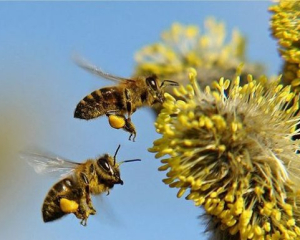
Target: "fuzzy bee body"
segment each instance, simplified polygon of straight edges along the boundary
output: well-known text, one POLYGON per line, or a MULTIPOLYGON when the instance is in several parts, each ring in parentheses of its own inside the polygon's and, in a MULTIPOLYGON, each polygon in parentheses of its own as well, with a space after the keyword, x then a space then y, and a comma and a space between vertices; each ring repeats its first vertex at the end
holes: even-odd
POLYGON ((78 219, 81 219, 81 224, 85 226, 89 215, 94 215, 96 212, 92 204, 91 195, 98 195, 106 192, 108 194, 115 184, 123 184, 120 174, 119 165, 124 162, 138 161, 139 159, 123 161, 117 164, 115 158, 120 146, 119 146, 114 156, 115 157, 105 154, 94 160, 90 159, 83 163, 77 163, 57 158, 49 157, 37 154, 25 153, 20 156, 25 158, 31 166, 32 165, 37 173, 58 172, 66 172, 65 177, 54 184, 48 192, 44 200, 42 208, 42 214, 44 222, 48 222, 56 220, 72 212, 78 219))
MULTIPOLYGON (((73 173, 63 179, 59 181, 51 188, 47 194, 43 203, 42 209, 42 213, 44 222, 56 220, 69 213, 65 211, 61 208, 61 199, 67 199, 73 201, 78 204, 79 208, 73 212, 78 218, 86 221, 89 215, 93 215, 96 212, 93 208, 91 204, 90 194, 92 194, 96 191, 91 191, 91 188, 98 184, 98 179, 95 175, 95 168, 93 160, 88 160, 84 163, 81 164, 73 163, 77 165, 74 169, 73 173)), ((100 194, 102 192, 96 192, 96 194, 100 194)), ((106 189, 103 186, 102 189, 106 189)))
POLYGON ((117 86, 105 87, 92 92, 92 93, 83 98, 78 104, 76 108, 74 113, 74 117, 87 120, 93 119, 107 114, 107 113, 112 112, 124 115, 128 113, 128 108, 130 108, 127 103, 129 98, 131 103, 133 103, 131 107, 131 113, 135 112, 139 108, 146 105, 153 105, 153 98, 149 97, 147 91, 140 91, 145 88, 143 81, 128 81, 117 86))
POLYGON ((74 187, 75 183, 72 179, 68 178, 65 178, 56 183, 49 191, 47 194, 43 203, 42 210, 42 214, 43 220, 44 222, 48 222, 56 220, 62 217, 67 214, 67 213, 62 210, 60 206, 60 199, 64 198, 75 201, 75 202, 79 204, 78 200, 80 199, 82 193, 80 193, 80 188, 79 188, 75 186, 74 187))
MULTIPOLYGON (((74 113, 74 117, 87 120, 93 119, 105 115, 109 117, 111 115, 116 115, 126 119, 122 129, 130 133, 129 141, 133 135, 133 142, 136 135, 135 125, 131 122, 131 115, 139 108, 145 106, 151 106, 156 103, 163 103, 164 99, 164 89, 167 85, 178 86, 176 82, 168 80, 160 81, 156 75, 152 75, 147 77, 138 77, 134 79, 128 79, 115 76, 102 72, 100 69, 88 63, 78 59, 76 59, 77 64, 84 69, 89 71, 101 77, 117 82, 118 85, 102 88, 95 91, 83 98, 78 104, 74 113)), ((114 128, 120 128, 119 126, 114 128)))

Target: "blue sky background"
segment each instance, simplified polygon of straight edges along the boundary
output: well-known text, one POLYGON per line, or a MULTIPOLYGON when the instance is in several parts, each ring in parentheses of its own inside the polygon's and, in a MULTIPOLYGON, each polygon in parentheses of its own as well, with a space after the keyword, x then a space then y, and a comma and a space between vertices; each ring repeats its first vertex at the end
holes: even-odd
POLYGON ((201 234, 204 228, 197 216, 202 213, 201 209, 194 207, 192 202, 176 198, 176 190, 169 188, 161 182, 166 173, 156 171, 160 163, 147 149, 158 136, 153 126, 154 118, 149 109, 142 109, 133 115, 138 135, 135 143, 127 141, 128 134, 120 130, 111 129, 104 117, 93 121, 82 121, 73 118, 73 111, 79 100, 92 91, 109 83, 85 72, 77 67, 71 60, 72 53, 77 52, 106 71, 121 76, 130 76, 134 70, 134 54, 145 45, 158 41, 162 31, 168 29, 175 20, 184 24, 196 24, 202 27, 205 17, 212 16, 226 23, 228 32, 237 27, 248 39, 247 55, 249 60, 265 63, 269 74, 279 73, 281 63, 276 48, 276 41, 270 37, 269 22, 270 14, 266 11, 270 3, 257 1, 241 2, 213 2, 10 2, 0 2, 0 167, 0 230, 0 239, 18 240, 53 239, 100 239, 111 240, 116 239, 129 240, 136 239, 143 240, 164 239, 181 240, 204 239, 208 236, 201 234), (141 158, 142 162, 122 165, 121 172, 125 185, 115 187, 109 196, 104 196, 100 199, 95 199, 98 216, 90 216, 87 227, 81 227, 75 216, 68 216, 59 221, 47 224, 43 223, 40 210, 42 203, 47 192, 57 179, 38 175, 23 161, 18 158, 18 151, 26 149, 41 149, 79 162, 89 158, 94 158, 106 152, 113 154, 118 144, 122 145, 118 156, 119 160, 141 158))

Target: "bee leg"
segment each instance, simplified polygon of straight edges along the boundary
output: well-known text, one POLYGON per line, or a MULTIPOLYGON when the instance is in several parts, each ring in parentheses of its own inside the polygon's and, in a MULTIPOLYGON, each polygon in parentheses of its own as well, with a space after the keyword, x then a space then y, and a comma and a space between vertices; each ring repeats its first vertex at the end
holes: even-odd
POLYGON ((133 140, 132 140, 134 143, 137 134, 136 133, 135 127, 131 120, 131 118, 128 118, 128 120, 127 118, 124 126, 123 129, 128 132, 130 133, 129 139, 130 141, 132 136, 133 136, 133 140))
POLYGON ((126 131, 130 133, 129 140, 131 140, 132 135, 133 137, 132 141, 134 142, 136 137, 136 132, 135 127, 131 120, 131 116, 135 110, 132 109, 132 101, 130 93, 131 92, 127 89, 125 89, 126 103, 126 107, 128 115, 127 119, 125 119, 125 124, 123 128, 126 131))
POLYGON ((83 226, 87 226, 87 219, 89 218, 85 218, 81 220, 80 224, 83 226))
POLYGON ((89 215, 94 215, 96 211, 89 208, 89 206, 87 206, 86 199, 84 198, 80 200, 80 205, 77 212, 74 213, 77 218, 82 220, 81 221, 80 224, 84 226, 88 225, 87 224, 87 221, 89 217, 89 215))
POLYGON ((83 208, 85 207, 80 206, 80 207, 77 212, 74 213, 77 218, 82 220, 80 222, 81 225, 86 226, 87 224, 87 220, 89 216, 88 212, 83 208))
POLYGON ((96 210, 94 208, 92 204, 90 190, 89 191, 89 186, 86 186, 86 202, 88 206, 89 210, 89 214, 91 215, 95 215, 96 214, 96 210))
POLYGON ((87 219, 82 219, 80 223, 82 226, 87 226, 87 219))
POLYGON ((127 118, 119 112, 116 110, 111 110, 107 112, 106 115, 109 119, 109 124, 110 122, 111 127, 118 129, 122 128, 124 130, 130 133, 129 140, 131 140, 131 137, 134 136, 133 139, 134 142, 136 137, 136 132, 135 127, 131 120, 129 113, 128 115, 129 117, 127 118))
POLYGON ((80 177, 81 175, 81 177, 85 183, 86 184, 85 187, 84 196, 85 194, 85 202, 87 205, 89 209, 89 215, 95 215, 96 211, 93 206, 92 204, 90 191, 89 180, 85 173, 81 172, 80 177))

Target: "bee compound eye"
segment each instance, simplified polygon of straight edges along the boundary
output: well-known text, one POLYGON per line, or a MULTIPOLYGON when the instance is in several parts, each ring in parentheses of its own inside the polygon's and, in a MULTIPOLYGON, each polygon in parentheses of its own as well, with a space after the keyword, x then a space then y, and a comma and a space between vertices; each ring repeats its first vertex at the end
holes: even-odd
POLYGON ((107 172, 110 172, 110 166, 105 158, 100 158, 97 162, 98 166, 99 166, 104 170, 107 172))
POLYGON ((146 79, 147 84, 151 86, 151 88, 156 89, 157 89, 156 82, 155 78, 152 76, 147 78, 146 79))

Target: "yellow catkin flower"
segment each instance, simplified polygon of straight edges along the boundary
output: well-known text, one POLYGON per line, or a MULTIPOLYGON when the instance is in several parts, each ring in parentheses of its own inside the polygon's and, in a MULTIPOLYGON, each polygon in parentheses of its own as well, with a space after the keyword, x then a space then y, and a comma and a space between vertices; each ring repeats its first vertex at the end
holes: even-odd
POLYGON ((226 25, 222 22, 218 22, 212 18, 208 18, 204 23, 204 31, 195 25, 183 25, 179 23, 174 23, 169 30, 162 33, 161 41, 145 47, 138 52, 135 57, 137 64, 134 75, 142 75, 157 74, 160 78, 171 79, 186 85, 186 68, 191 67, 196 68, 199 74, 197 78, 202 86, 208 85, 213 81, 219 78, 220 75, 226 78, 231 78, 235 75, 235 70, 240 63, 245 61, 243 72, 241 75, 242 79, 246 81, 246 76, 245 72, 254 74, 256 76, 263 74, 263 68, 261 64, 246 62, 245 49, 245 39, 238 30, 231 31, 231 38, 227 41, 226 25))
POLYGON ((270 10, 273 14, 271 21, 271 28, 273 36, 278 39, 279 51, 282 57, 285 61, 283 71, 283 82, 286 84, 290 84, 294 87, 296 91, 300 91, 300 31, 300 1, 290 0, 280 0, 278 4, 271 7, 270 6, 270 10))
POLYGON ((179 189, 178 197, 186 196, 186 199, 193 200, 196 206, 203 206, 207 214, 213 218, 215 230, 220 230, 224 239, 300 239, 300 201, 298 187, 300 183, 300 156, 296 153, 299 149, 298 143, 291 138, 296 135, 295 126, 299 121, 298 107, 298 96, 290 92, 291 88, 279 86, 279 80, 268 83, 268 88, 264 89, 265 79, 261 82, 248 75, 248 83, 241 88, 239 76, 230 81, 222 78, 209 89, 203 92, 197 84, 195 70, 189 70, 190 85, 176 90, 175 96, 182 100, 177 100, 166 93, 166 100, 155 124, 157 131, 163 136, 154 142, 154 146, 149 151, 156 153, 156 157, 167 156, 162 161, 164 165, 159 170, 168 171, 165 183, 179 189), (172 129, 172 136, 167 132, 172 129))

